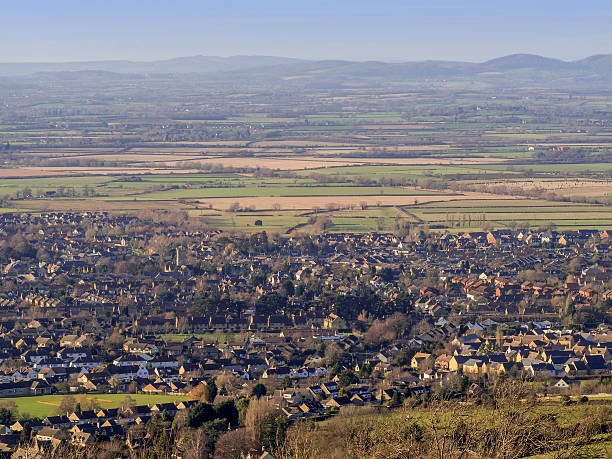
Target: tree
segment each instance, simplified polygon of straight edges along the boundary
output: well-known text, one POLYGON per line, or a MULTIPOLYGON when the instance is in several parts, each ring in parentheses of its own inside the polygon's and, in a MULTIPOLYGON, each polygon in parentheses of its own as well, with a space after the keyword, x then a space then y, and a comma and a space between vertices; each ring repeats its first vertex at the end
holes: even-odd
POLYGON ((7 426, 9 426, 13 423, 14 419, 13 412, 9 409, 5 407, 1 407, 0 410, 0 424, 7 426))
POLYGON ((399 391, 395 390, 393 393, 392 399, 390 401, 389 405, 392 407, 396 407, 400 405, 401 403, 401 397, 399 391))
POLYGON ((386 322, 376 319, 369 328, 366 332, 364 336, 366 343, 373 345, 379 345, 383 343, 387 342, 393 339, 395 335, 395 331, 386 322))
POLYGON ((258 314, 277 314, 282 309, 286 306, 287 299, 275 292, 271 292, 262 295, 255 303, 255 307, 258 314))
POLYGON ((282 380, 281 383, 280 387, 283 391, 284 390, 292 386, 292 382, 290 377, 287 375, 285 375, 282 380))
POLYGON ((282 284, 280 289, 283 296, 288 297, 290 297, 294 295, 295 291, 295 287, 292 281, 288 279, 286 279, 282 284))
POLYGON ((258 384, 254 386, 251 392, 251 395, 257 398, 259 398, 266 395, 267 391, 266 386, 261 383, 258 383, 258 384))
POLYGON ((338 375, 338 383, 340 387, 346 387, 350 385, 358 382, 359 380, 355 374, 349 369, 343 369, 338 375))
POLYGON ((202 429, 189 429, 183 439, 181 446, 183 454, 180 456, 186 459, 204 459, 209 457, 210 453, 210 440, 202 429))
POLYGON ((201 383, 189 392, 189 397, 193 400, 204 402, 212 402, 217 393, 217 389, 214 380, 209 384, 210 379, 206 382, 201 383))
POLYGON ((414 357, 415 351, 409 347, 403 347, 400 351, 396 360, 396 364, 400 366, 410 366, 412 358, 414 357))
POLYGON ((228 427, 227 423, 225 419, 214 419, 203 423, 201 428, 210 440, 211 446, 223 433, 227 431, 228 427))
POLYGON ((337 344, 333 343, 326 346, 325 351, 325 359, 329 365, 333 365, 341 362, 344 358, 346 354, 337 344))
POLYGON ((23 426, 23 430, 21 432, 19 441, 20 445, 24 445, 30 442, 32 433, 32 429, 30 423, 26 421, 23 426))
POLYGON ((250 401, 251 400, 247 397, 242 397, 237 400, 236 405, 239 416, 239 423, 243 425, 246 415, 250 401))
POLYGON ((255 398, 250 401, 245 417, 245 425, 251 434, 253 439, 259 444, 261 444, 263 427, 266 417, 274 411, 274 408, 270 402, 263 398, 255 398))
POLYGON ((128 395, 122 400, 118 408, 118 412, 123 416, 128 417, 132 414, 135 406, 135 402, 133 398, 128 395))
POLYGON ((138 383, 135 381, 131 381, 128 387, 128 392, 129 392, 134 394, 138 392, 138 383))
POLYGON ((285 416, 272 413, 267 415, 263 423, 261 443, 264 449, 270 451, 274 451, 284 440, 289 424, 285 416))
POLYGON ((215 419, 216 415, 214 407, 209 403, 200 403, 194 407, 190 413, 187 419, 187 424, 189 427, 196 428, 201 427, 204 423, 215 419))
POLYGON ((385 282, 389 282, 393 281, 395 275, 393 269, 392 269, 388 267, 384 267, 377 272, 378 277, 379 277, 385 282))
POLYGON ((76 401, 74 397, 70 395, 66 395, 68 396, 63 397, 60 404, 57 408, 57 415, 66 415, 75 411, 76 405, 76 401))
POLYGON ((239 415, 238 410, 235 403, 233 399, 229 399, 220 403, 215 406, 215 416, 219 419, 226 419, 228 427, 234 427, 238 425, 239 421, 239 415))
POLYGON ((208 402, 213 403, 217 395, 218 391, 216 384, 214 376, 213 378, 209 378, 206 382, 206 385, 208 389, 208 402))
POLYGON ((250 453, 254 453, 258 448, 257 444, 250 433, 246 428, 241 428, 227 432, 219 437, 215 444, 215 448, 214 459, 233 459, 243 457, 250 453))

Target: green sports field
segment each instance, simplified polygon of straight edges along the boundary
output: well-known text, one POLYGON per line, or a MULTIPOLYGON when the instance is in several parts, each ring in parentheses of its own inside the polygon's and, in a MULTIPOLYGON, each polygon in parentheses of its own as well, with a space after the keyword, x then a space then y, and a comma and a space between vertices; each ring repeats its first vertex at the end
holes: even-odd
MULTIPOLYGON (((19 417, 24 418, 30 418, 35 417, 42 418, 58 414, 57 409, 65 395, 46 395, 42 396, 21 397, 5 398, 0 398, 0 407, 7 402, 14 402, 17 407, 19 417)), ((173 402, 188 399, 184 396, 146 394, 87 394, 87 399, 94 399, 101 408, 117 408, 128 395, 134 400, 137 405, 150 405, 160 403, 173 402)), ((79 394, 75 394, 74 397, 78 398, 79 394)))

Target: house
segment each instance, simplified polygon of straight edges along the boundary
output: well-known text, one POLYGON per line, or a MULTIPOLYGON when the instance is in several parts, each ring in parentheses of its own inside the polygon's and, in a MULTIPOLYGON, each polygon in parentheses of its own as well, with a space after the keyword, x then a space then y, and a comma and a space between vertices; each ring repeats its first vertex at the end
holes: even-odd
POLYGON ((312 416, 320 413, 323 411, 323 407, 320 402, 312 401, 304 401, 299 405, 299 409, 303 412, 303 416, 312 416))
POLYGON ((74 412, 68 415, 68 419, 73 423, 80 426, 87 424, 95 424, 98 419, 96 412, 92 410, 85 410, 87 411, 74 412))
POLYGON ((71 443, 78 446, 85 447, 91 445, 94 441, 93 433, 81 431, 76 431, 72 433, 71 443))
POLYGON ((601 355, 591 355, 585 354, 582 359, 586 365, 589 373, 594 374, 604 374, 609 372, 609 371, 603 356, 601 355))
POLYGON ((334 313, 330 313, 324 320, 323 327, 325 329, 346 329, 347 325, 346 321, 338 316, 338 315, 334 313))
POLYGON ((43 441, 50 441, 56 438, 57 438, 61 431, 59 428, 46 427, 41 428, 36 434, 35 438, 38 440, 43 441))
POLYGON ((143 393, 154 394, 162 394, 170 392, 171 390, 170 386, 167 384, 162 382, 162 383, 153 382, 143 387, 142 390, 143 393))
POLYGON ((323 404, 326 408, 335 409, 339 408, 343 406, 349 405, 351 402, 349 398, 345 396, 333 396, 323 404))
POLYGON ((291 420, 298 419, 304 416, 304 414, 298 407, 292 406, 289 406, 281 408, 282 413, 285 415, 288 420, 291 420))
POLYGON ((480 374, 486 372, 486 365, 489 361, 487 359, 480 356, 474 356, 465 361, 463 365, 463 372, 467 374, 480 374))
POLYGON ((542 362, 533 362, 526 365, 524 363, 524 369, 529 377, 554 377, 557 373, 553 365, 542 362))
POLYGON ((433 358, 432 354, 428 353, 421 352, 417 352, 413 357, 411 361, 411 368, 422 370, 429 366, 433 363, 433 358))
POLYGON ((33 395, 47 395, 52 393, 52 387, 49 383, 44 380, 36 380, 31 382, 30 389, 30 393, 33 395))
POLYGON ((119 416, 119 412, 118 408, 113 408, 109 409, 103 409, 99 410, 96 414, 99 420, 114 419, 115 419, 119 416))
POLYGON ((179 368, 179 364, 177 360, 172 358, 154 357, 147 362, 153 369, 158 368, 179 368))
POLYGON ((327 382, 320 385, 321 391, 322 389, 323 394, 329 397, 334 397, 338 396, 339 391, 339 387, 337 383, 333 382, 327 382))
POLYGON ((383 401, 391 401, 396 393, 401 396, 401 394, 395 389, 381 389, 377 397, 378 400, 382 402, 383 401))
POLYGON ((308 369, 303 367, 301 368, 295 369, 291 369, 289 374, 290 378, 297 379, 307 378, 311 375, 308 369))
POLYGON ((137 405, 128 408, 122 412, 123 419, 121 420, 125 423, 130 423, 136 420, 136 418, 146 416, 150 416, 153 414, 152 409, 145 405, 137 405))
POLYGON ((192 400, 188 400, 190 401, 182 401, 176 404, 176 406, 179 411, 182 410, 186 410, 191 409, 196 406, 199 402, 192 400))
POLYGON ((588 375, 589 371, 588 367, 582 360, 576 360, 572 362, 565 365, 564 369, 566 374, 574 376, 583 376, 588 375))
POLYGON ((350 402, 355 405, 359 406, 363 406, 370 401, 371 401, 371 397, 367 397, 362 394, 357 393, 357 394, 352 395, 350 398, 350 402))
POLYGON ((324 395, 323 388, 322 390, 321 386, 309 386, 307 390, 312 394, 312 396, 316 398, 317 396, 322 395, 320 396, 324 395))
POLYGON ((450 359, 449 364, 449 370, 457 372, 457 371, 461 371, 463 370, 463 366, 471 357, 467 355, 455 355, 450 359))
POLYGON ((557 389, 569 389, 571 386, 570 382, 566 377, 562 377, 551 387, 553 387, 557 389))
POLYGON ((67 416, 61 415, 63 416, 50 416, 43 419, 43 424, 55 429, 65 429, 69 428, 72 424, 70 420, 67 416))
POLYGON ((179 410, 177 406, 173 403, 161 403, 151 406, 151 414, 161 414, 165 412, 168 416, 174 417, 179 410))
POLYGON ((40 419, 35 418, 31 419, 21 420, 16 422, 10 426, 12 431, 17 432, 21 432, 28 424, 33 431, 38 431, 46 427, 40 419))
POLYGON ((125 366, 147 366, 148 361, 139 356, 132 356, 122 355, 114 360, 112 364, 120 367, 125 366))
POLYGON ((9 383, 4 383, 0 384, 0 397, 22 396, 26 395, 30 395, 30 388, 32 383, 28 380, 22 380, 9 383))
POLYGON ((437 357, 434 363, 434 365, 436 369, 445 370, 449 370, 449 363, 453 356, 448 354, 441 354, 441 355, 437 357))
POLYGON ((290 371, 289 367, 283 366, 272 368, 266 369, 261 376, 263 379, 272 378, 282 379, 286 376, 290 376, 290 371))
MULTIPOLYGON (((306 398, 305 394, 301 393, 300 391, 294 390, 289 390, 281 392, 281 396, 284 401, 290 404, 299 404, 303 402, 306 398)), ((309 392, 305 392, 311 397, 308 398, 312 398, 309 392)))

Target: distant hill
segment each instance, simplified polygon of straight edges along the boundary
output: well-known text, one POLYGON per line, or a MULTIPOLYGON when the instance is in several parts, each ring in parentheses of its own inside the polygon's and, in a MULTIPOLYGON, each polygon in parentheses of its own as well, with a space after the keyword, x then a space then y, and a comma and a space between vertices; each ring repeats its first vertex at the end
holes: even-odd
POLYGON ((216 57, 212 56, 191 56, 158 61, 144 62, 117 60, 81 62, 47 63, 0 63, 0 75, 9 76, 24 75, 45 72, 92 71, 101 71, 117 73, 143 74, 158 73, 209 73, 236 70, 242 70, 255 67, 289 64, 305 62, 299 59, 285 58, 281 57, 253 56, 216 57))
POLYGON ((579 61, 576 63, 582 66, 590 68, 595 71, 602 73, 612 74, 612 54, 605 55, 594 55, 579 61))
POLYGON ((169 77, 185 75, 220 84, 235 82, 270 84, 314 85, 324 87, 344 87, 354 85, 373 84, 377 85, 400 84, 410 81, 425 84, 436 81, 459 81, 465 84, 512 86, 527 84, 554 86, 604 87, 612 83, 612 55, 598 55, 571 62, 529 54, 514 54, 479 63, 448 61, 432 61, 392 63, 378 61, 308 60, 266 56, 239 56, 229 57, 195 56, 148 62, 124 61, 108 61, 53 63, 0 63, 0 76, 9 77, 32 75, 46 79, 105 78, 120 79, 121 75, 137 78, 147 75, 169 77), (68 74, 77 71, 76 75, 68 74))
POLYGON ((576 68, 577 64, 556 59, 549 58, 537 55, 529 54, 514 54, 490 60, 478 65, 482 69, 487 69, 493 71, 503 71, 521 69, 554 70, 568 70, 576 68))

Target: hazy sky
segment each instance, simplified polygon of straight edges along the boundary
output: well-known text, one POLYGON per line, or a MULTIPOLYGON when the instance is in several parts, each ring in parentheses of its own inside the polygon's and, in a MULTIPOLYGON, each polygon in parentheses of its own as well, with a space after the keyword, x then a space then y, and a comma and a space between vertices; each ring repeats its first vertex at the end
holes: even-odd
POLYGON ((480 61, 516 52, 537 54, 566 59, 576 59, 599 53, 612 53, 612 1, 608 0, 420 0, 248 0, 32 0, 0 0, 2 19, 0 30, 0 62, 93 60, 114 59, 151 60, 190 55, 269 55, 318 59, 337 58, 361 60, 371 59, 401 61, 435 59, 480 61))

